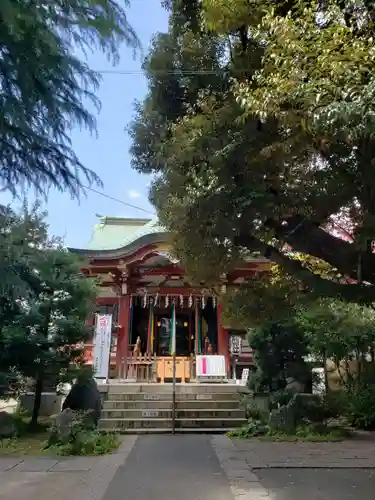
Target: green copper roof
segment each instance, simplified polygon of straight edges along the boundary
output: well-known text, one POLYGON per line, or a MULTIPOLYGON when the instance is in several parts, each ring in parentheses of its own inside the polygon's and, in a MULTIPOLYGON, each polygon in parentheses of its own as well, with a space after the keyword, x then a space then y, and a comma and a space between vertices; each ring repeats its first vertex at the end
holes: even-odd
POLYGON ((100 222, 94 226, 92 235, 86 250, 96 251, 105 250, 116 250, 127 246, 133 243, 142 237, 153 234, 166 232, 165 228, 160 225, 157 219, 131 219, 115 217, 103 217, 100 222))

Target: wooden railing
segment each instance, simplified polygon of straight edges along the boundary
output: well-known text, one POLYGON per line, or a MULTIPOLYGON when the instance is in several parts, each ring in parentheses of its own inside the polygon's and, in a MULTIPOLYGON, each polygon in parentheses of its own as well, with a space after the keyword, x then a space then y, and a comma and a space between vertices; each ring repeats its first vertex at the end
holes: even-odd
MULTIPOLYGON (((119 377, 120 379, 137 381, 138 382, 155 382, 159 381, 163 383, 167 380, 172 380, 173 376, 173 359, 171 356, 165 357, 158 357, 154 355, 147 354, 143 355, 133 353, 122 359, 119 377)), ((176 379, 182 382, 186 382, 195 378, 195 356, 189 357, 176 357, 176 379)))
MULTIPOLYGON (((166 379, 173 380, 173 357, 161 357, 157 359, 157 376, 161 383, 164 383, 166 379)), ((176 379, 182 382, 190 381, 191 377, 191 358, 183 357, 176 357, 176 379)))
MULTIPOLYGON (((173 358, 170 356, 159 357, 149 354, 141 355, 133 351, 135 346, 129 345, 128 355, 123 357, 120 362, 120 366, 116 365, 116 346, 112 347, 110 362, 111 367, 110 372, 110 377, 116 377, 120 379, 141 382, 159 382, 171 381, 173 376, 173 358)), ((196 358, 194 354, 189 357, 176 356, 176 379, 181 382, 186 382, 196 380, 196 358)), ((84 358, 87 364, 92 364, 93 360, 93 344, 85 344, 84 349, 84 358)))
POLYGON ((138 382, 156 382, 157 378, 156 371, 156 366, 157 358, 153 355, 148 354, 142 355, 135 353, 131 353, 129 356, 122 358, 121 362, 119 378, 127 380, 134 380, 138 382))

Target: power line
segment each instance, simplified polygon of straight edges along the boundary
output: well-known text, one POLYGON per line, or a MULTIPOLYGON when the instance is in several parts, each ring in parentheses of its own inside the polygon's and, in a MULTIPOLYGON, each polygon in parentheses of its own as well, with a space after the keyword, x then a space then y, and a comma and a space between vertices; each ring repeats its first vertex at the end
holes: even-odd
POLYGON ((150 214, 154 216, 156 215, 155 213, 148 210, 129 203, 125 202, 122 200, 118 199, 100 191, 94 189, 88 186, 82 185, 83 188, 93 192, 107 198, 120 203, 124 205, 144 212, 150 214))
MULTIPOLYGON (((250 71, 249 69, 225 70, 227 69, 207 70, 176 70, 154 70, 150 71, 150 74, 155 75, 172 75, 183 76, 206 75, 217 75, 229 73, 242 73, 250 71)), ((104 69, 102 70, 94 70, 94 72, 101 74, 124 75, 145 75, 147 71, 141 70, 126 70, 104 69)))

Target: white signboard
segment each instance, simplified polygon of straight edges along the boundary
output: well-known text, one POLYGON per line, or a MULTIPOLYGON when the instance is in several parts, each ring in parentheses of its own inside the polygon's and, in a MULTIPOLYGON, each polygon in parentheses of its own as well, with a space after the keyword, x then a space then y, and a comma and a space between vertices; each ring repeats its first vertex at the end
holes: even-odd
POLYGON ((96 323, 94 343, 93 362, 94 377, 99 379, 102 378, 108 378, 109 370, 109 363, 111 347, 112 315, 96 314, 96 323))
POLYGON ((326 392, 326 388, 325 377, 324 368, 313 368, 312 371, 313 378, 313 382, 312 393, 315 394, 320 395, 324 395, 326 392))
POLYGON ((142 417, 145 418, 155 418, 159 417, 159 411, 151 410, 147 410, 149 411, 142 411, 142 417))
POLYGON ((212 394, 197 394, 196 396, 196 400, 212 400, 212 394))
POLYGON ((241 385, 247 386, 245 385, 247 384, 249 377, 249 368, 245 368, 242 370, 241 381, 241 385))
POLYGON ((225 357, 221 355, 196 355, 196 374, 198 378, 226 378, 226 366, 225 357))
POLYGON ((155 394, 149 393, 151 394, 144 394, 144 400, 160 400, 160 396, 159 394, 155 394))
POLYGON ((232 355, 238 355, 241 353, 242 347, 242 338, 238 335, 231 335, 230 340, 230 351, 232 355))

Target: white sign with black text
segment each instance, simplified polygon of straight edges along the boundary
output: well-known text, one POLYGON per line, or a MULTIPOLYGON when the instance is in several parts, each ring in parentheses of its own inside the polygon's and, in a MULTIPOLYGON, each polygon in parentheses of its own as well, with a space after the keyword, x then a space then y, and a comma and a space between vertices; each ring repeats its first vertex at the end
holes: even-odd
POLYGON ((93 362, 94 377, 98 379, 104 379, 108 378, 109 370, 109 365, 111 346, 112 319, 112 315, 96 314, 96 322, 94 343, 93 362))
POLYGON ((238 335, 231 335, 230 338, 230 351, 232 355, 237 355, 241 354, 242 348, 242 338, 238 335))
POLYGON ((249 377, 249 368, 245 368, 242 370, 241 379, 241 385, 247 386, 245 385, 247 384, 249 377))

